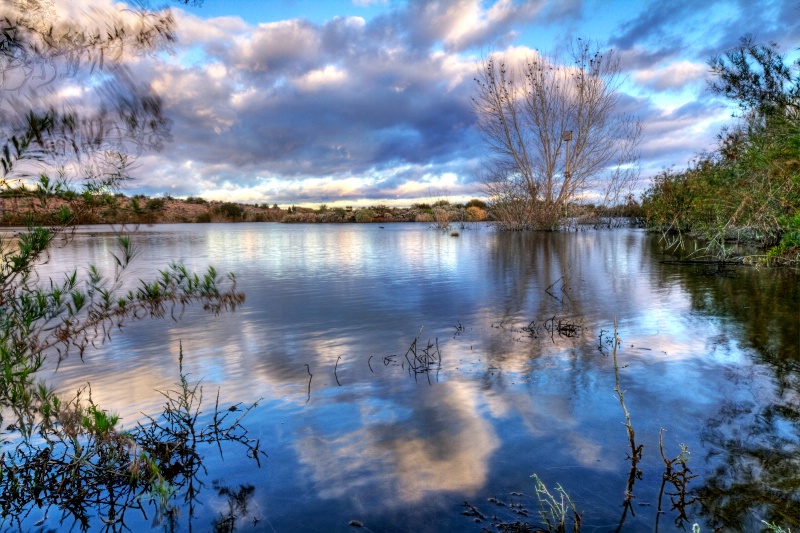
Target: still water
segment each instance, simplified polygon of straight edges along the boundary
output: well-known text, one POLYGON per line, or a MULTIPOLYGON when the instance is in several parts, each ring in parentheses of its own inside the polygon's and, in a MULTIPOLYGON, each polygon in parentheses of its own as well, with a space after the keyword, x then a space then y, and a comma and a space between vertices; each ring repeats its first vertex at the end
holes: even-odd
MULTIPOLYGON (((368 531, 479 531, 501 521, 539 524, 534 473, 552 490, 561 485, 583 515, 583 531, 670 531, 700 524, 703 530, 760 530, 762 518, 792 528, 800 527, 800 291, 796 272, 739 266, 720 273, 714 266, 675 264, 663 253, 657 237, 635 229, 565 233, 503 233, 484 226, 461 230, 457 238, 419 224, 355 225, 212 224, 141 227, 135 238, 140 251, 127 282, 147 279, 174 260, 200 271, 210 264, 223 272, 233 271, 248 300, 242 309, 215 317, 190 308, 180 320, 143 320, 114 333, 109 344, 63 362, 50 382, 66 394, 90 383, 94 400, 132 426, 145 413, 157 413, 163 398, 154 390, 175 388, 181 344, 189 380, 201 381, 209 408, 219 388, 221 405, 261 402, 244 421, 269 457, 258 467, 231 447, 221 461, 215 448, 208 449, 206 486, 191 527, 204 532, 229 506, 217 487, 250 487, 236 523, 236 531, 351 531, 356 520, 368 531), (610 340, 615 317, 618 325, 620 381, 642 456, 632 477, 624 413, 617 398, 610 340), (673 484, 662 485, 665 463, 658 448, 661 427, 665 456, 674 458, 686 444, 692 475, 682 499, 673 484), (405 354, 417 336, 417 354, 427 347, 438 358, 427 373, 414 373, 405 354), (485 517, 464 516, 466 501, 485 517), (630 507, 623 506, 627 489, 631 489, 630 507), (562 333, 551 327, 562 320, 562 333)), ((92 263, 111 272, 115 237, 104 228, 90 228, 53 255, 46 274, 92 263)), ((133 530, 151 527, 150 520, 130 520, 133 530)), ((189 529, 189 516, 179 516, 179 529, 189 529)))

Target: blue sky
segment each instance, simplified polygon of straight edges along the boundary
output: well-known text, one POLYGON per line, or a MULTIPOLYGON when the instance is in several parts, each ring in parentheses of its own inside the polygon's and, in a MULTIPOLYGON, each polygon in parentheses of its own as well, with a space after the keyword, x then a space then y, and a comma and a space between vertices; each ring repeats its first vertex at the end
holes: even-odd
POLYGON ((713 148, 717 131, 730 120, 731 108, 706 90, 709 58, 736 45, 740 37, 749 33, 757 42, 776 42, 782 51, 793 53, 800 41, 800 1, 654 1, 486 0, 416 1, 206 0, 201 7, 175 8, 178 38, 172 53, 137 60, 133 72, 162 95, 173 123, 173 141, 160 152, 143 155, 131 193, 197 195, 212 199, 304 205, 406 205, 445 196, 455 202, 482 194, 476 178, 483 156, 471 106, 477 60, 489 53, 559 52, 575 37, 590 39, 618 55, 626 79, 621 107, 642 120, 641 190, 658 171, 671 166, 682 168, 700 151, 713 148))

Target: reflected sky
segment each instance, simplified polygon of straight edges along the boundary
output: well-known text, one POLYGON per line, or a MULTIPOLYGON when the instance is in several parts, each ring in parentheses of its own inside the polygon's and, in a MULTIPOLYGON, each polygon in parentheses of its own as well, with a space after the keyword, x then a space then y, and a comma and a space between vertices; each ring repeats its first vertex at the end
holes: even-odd
MULTIPOLYGON (((748 405, 752 413, 778 397, 773 369, 744 333, 747 329, 735 315, 699 309, 696 301, 712 302, 723 281, 708 273, 662 264, 657 238, 633 229, 568 233, 500 233, 482 225, 463 230, 457 238, 419 224, 359 225, 210 224, 142 227, 135 237, 140 253, 125 284, 147 278, 173 260, 199 270, 210 264, 222 272, 234 271, 248 301, 241 310, 214 318, 192 308, 181 319, 131 323, 95 352, 65 360, 50 382, 65 394, 91 382, 93 399, 131 424, 161 404, 155 389, 171 388, 178 380, 178 354, 182 344, 185 371, 213 398, 218 388, 223 405, 264 400, 247 420, 270 457, 262 470, 240 469, 235 459, 208 467, 232 483, 254 484, 253 508, 262 525, 268 521, 277 531, 297 528, 346 530, 355 518, 374 530, 439 531, 482 527, 459 514, 464 499, 484 507, 488 497, 505 497, 514 492, 532 495, 534 471, 550 486, 563 485, 583 510, 585 527, 617 527, 629 466, 623 414, 613 393, 614 376, 608 341, 615 317, 619 323, 621 380, 638 438, 645 448, 635 516, 626 517, 625 530, 653 529, 663 466, 658 450, 658 430, 665 428, 667 454, 676 455, 679 442, 690 446, 698 487, 722 459, 701 435, 728 405, 748 405), (416 376, 409 369, 406 352, 419 334, 418 349, 437 342, 442 356, 440 371, 416 376), (579 335, 570 338, 546 329, 552 316, 579 326, 579 335)), ((44 268, 48 276, 90 262, 111 272, 114 235, 96 227, 81 233, 44 268)), ((785 328, 783 315, 765 319, 773 329, 785 328)), ((675 527, 668 512, 659 524, 662 531, 675 527)), ((758 283, 769 285, 771 273, 761 271, 758 283)), ((707 525, 717 519, 698 516, 696 520, 707 525)))

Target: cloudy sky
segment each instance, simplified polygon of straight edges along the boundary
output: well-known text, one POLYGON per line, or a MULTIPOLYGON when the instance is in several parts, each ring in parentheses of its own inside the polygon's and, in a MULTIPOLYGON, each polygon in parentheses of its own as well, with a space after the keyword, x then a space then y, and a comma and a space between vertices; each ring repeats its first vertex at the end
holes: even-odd
POLYGON ((759 42, 776 42, 782 51, 793 53, 800 41, 800 1, 758 0, 604 0, 340 0, 206 0, 201 7, 174 8, 179 36, 172 53, 139 60, 134 72, 163 96, 173 125, 173 141, 158 153, 144 154, 131 193, 166 194, 284 205, 358 205, 384 203, 401 206, 446 196, 455 201, 482 195, 475 178, 483 156, 470 101, 475 88, 476 62, 488 53, 564 50, 573 37, 591 39, 619 54, 625 77, 623 107, 641 120, 644 132, 641 147, 643 182, 665 167, 684 167, 696 153, 713 147, 716 133, 729 119, 731 109, 707 91, 708 59, 736 45, 742 35, 749 33, 759 42))

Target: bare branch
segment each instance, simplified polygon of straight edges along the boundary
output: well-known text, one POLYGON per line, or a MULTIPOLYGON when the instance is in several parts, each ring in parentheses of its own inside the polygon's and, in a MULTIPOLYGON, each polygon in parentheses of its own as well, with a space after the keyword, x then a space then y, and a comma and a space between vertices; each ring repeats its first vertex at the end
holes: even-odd
POLYGON ((511 60, 493 54, 483 60, 475 80, 478 87, 472 102, 487 153, 483 178, 486 191, 493 200, 497 218, 509 229, 539 228, 551 230, 560 224, 569 203, 586 194, 594 195, 604 203, 617 201, 632 185, 638 177, 638 147, 642 127, 637 119, 618 113, 621 79, 619 63, 612 51, 600 52, 595 45, 577 39, 571 50, 572 66, 560 65, 556 59, 535 53, 514 65, 511 60))

